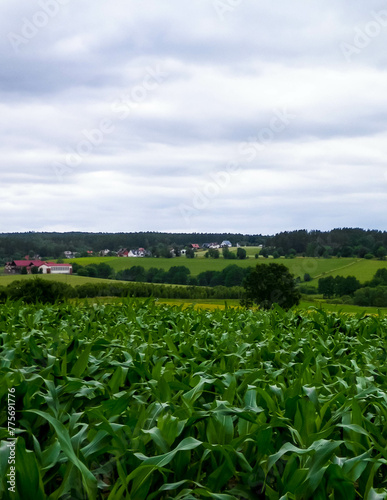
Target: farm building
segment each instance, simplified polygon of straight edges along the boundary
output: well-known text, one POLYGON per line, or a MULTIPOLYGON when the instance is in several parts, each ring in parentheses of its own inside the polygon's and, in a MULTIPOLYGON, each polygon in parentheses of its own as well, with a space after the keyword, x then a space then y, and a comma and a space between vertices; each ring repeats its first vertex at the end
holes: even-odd
POLYGON ((38 267, 45 263, 43 262, 45 261, 37 260, 15 260, 11 262, 7 262, 4 268, 5 273, 8 274, 21 274, 22 270, 22 268, 26 268, 27 269, 27 273, 30 274, 31 272, 32 267, 38 267))
POLYGON ((122 248, 117 252, 117 256, 120 257, 128 257, 129 253, 129 251, 125 248, 126 249, 122 248))
POLYGON ((63 252, 65 257, 65 258, 70 259, 75 258, 76 256, 76 252, 70 251, 65 251, 63 252))
POLYGON ((68 264, 52 263, 43 263, 39 268, 39 272, 41 272, 44 274, 72 274, 72 265, 68 264))
POLYGON ((34 267, 38 268, 38 271, 44 274, 72 274, 72 265, 68 264, 59 264, 41 261, 42 260, 15 260, 6 264, 4 270, 6 274, 21 274, 23 268, 26 268, 28 274, 32 274, 32 268, 34 267))

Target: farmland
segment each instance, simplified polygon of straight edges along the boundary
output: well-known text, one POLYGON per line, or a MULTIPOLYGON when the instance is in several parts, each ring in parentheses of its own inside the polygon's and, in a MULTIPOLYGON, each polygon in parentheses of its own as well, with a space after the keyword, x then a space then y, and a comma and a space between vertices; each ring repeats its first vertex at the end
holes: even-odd
MULTIPOLYGON (((81 285, 87 283, 106 282, 110 282, 110 280, 97 278, 92 278, 72 275, 60 274, 41 274, 39 278, 51 281, 57 281, 68 284, 74 286, 81 285)), ((32 274, 26 275, 14 274, 12 275, 6 275, 0 276, 0 286, 6 286, 16 280, 28 280, 33 279, 37 276, 32 274)))
MULTIPOLYGON (((69 262, 76 262, 83 266, 104 262, 111 266, 115 271, 126 269, 135 266, 142 266, 146 271, 153 267, 160 268, 166 271, 173 266, 186 266, 190 271, 192 276, 196 276, 202 272, 211 270, 220 271, 230 265, 235 264, 244 268, 249 267, 255 267, 257 263, 279 262, 287 266, 292 273, 297 277, 303 278, 304 274, 308 273, 314 278, 336 273, 341 274, 342 270, 350 274, 355 273, 359 262, 365 262, 366 266, 371 262, 353 258, 344 258, 320 259, 309 257, 299 257, 292 259, 255 259, 251 257, 244 260, 230 260, 221 258, 217 259, 207 259, 201 256, 193 259, 189 259, 185 257, 178 257, 169 259, 165 258, 134 258, 100 257, 88 257, 73 259, 69 262)), ((369 273, 372 279, 372 271, 374 267, 387 267, 387 262, 373 261, 374 265, 369 273)), ((367 275, 362 269, 362 275, 367 275)))
MULTIPOLYGON (((117 281, 108 279, 98 278, 93 278, 81 276, 74 275, 58 274, 39 274, 39 278, 50 281, 56 281, 67 284, 73 286, 81 285, 89 283, 105 283, 110 284, 117 281)), ((4 275, 0 276, 0 286, 6 286, 16 280, 30 280, 36 278, 37 275, 31 275, 33 274, 26 275, 15 274, 11 275, 4 275)), ((170 286, 167 284, 163 284, 163 286, 170 286)), ((154 286, 158 286, 158 284, 153 284, 154 286)), ((184 286, 183 284, 178 286, 184 286)))
POLYGON ((157 305, 152 301, 124 300, 122 304, 29 306, 9 303, 0 307, 1 339, 0 399, 3 408, 7 408, 7 393, 14 393, 16 412, 16 494, 8 493, 5 481, 7 470, 7 413, 1 413, 0 496, 6 499, 110 499, 129 498, 133 500, 213 498, 223 500, 234 499, 385 498, 387 491, 387 416, 386 319, 378 316, 345 316, 313 310, 306 314, 276 310, 268 312, 243 311, 237 308, 209 311, 157 305))

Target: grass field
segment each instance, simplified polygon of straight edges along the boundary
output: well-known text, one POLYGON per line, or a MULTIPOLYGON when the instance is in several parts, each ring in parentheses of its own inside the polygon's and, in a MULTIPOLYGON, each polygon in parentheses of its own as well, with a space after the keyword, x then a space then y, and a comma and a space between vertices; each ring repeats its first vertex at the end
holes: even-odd
MULTIPOLYGON (((304 312, 310 310, 320 309, 330 313, 360 314, 363 313, 374 315, 380 315, 378 314, 387 315, 387 308, 366 307, 344 304, 332 304, 320 299, 313 301, 302 300, 299 306, 295 307, 295 311, 304 312)), ((226 307, 240 307, 239 300, 235 299, 168 299, 160 298, 155 302, 160 305, 181 306, 185 308, 192 306, 196 309, 208 309, 206 310, 225 309, 226 307)), ((86 299, 71 299, 70 302, 76 304, 114 304, 118 305, 123 303, 123 299, 118 297, 95 297, 86 299)))
MULTIPOLYGON (((82 285, 83 284, 88 283, 107 282, 111 282, 111 280, 97 278, 93 278, 71 275, 55 275, 39 274, 38 277, 51 281, 57 281, 68 284, 72 286, 82 285)), ((38 275, 2 275, 0 278, 0 286, 6 286, 16 280, 25 280, 32 279, 38 275)))
MULTIPOLYGON (((350 276, 354 276, 362 283, 363 283, 372 279, 378 269, 383 268, 387 268, 387 261, 359 259, 351 265, 347 267, 340 269, 340 275, 344 277, 350 276)), ((331 275, 335 277, 337 273, 333 272, 327 272, 324 277, 331 275)))
MULTIPOLYGON (((82 285, 88 283, 121 283, 130 283, 123 281, 118 281, 107 279, 86 277, 74 275, 54 275, 41 274, 37 275, 0 275, 0 286, 6 286, 14 281, 19 280, 25 280, 32 279, 37 276, 40 278, 45 279, 51 281, 58 281, 73 286, 82 285)), ((188 285, 179 285, 160 283, 162 284, 155 283, 152 285, 157 286, 172 287, 176 286, 185 287, 188 285)))
MULTIPOLYGON (((84 266, 104 262, 111 266, 116 271, 126 269, 136 265, 141 266, 147 271, 152 267, 161 268, 166 271, 173 266, 185 266, 190 269, 192 276, 196 276, 202 272, 211 270, 220 271, 226 267, 235 264, 243 268, 250 267, 254 267, 258 263, 265 263, 274 262, 284 264, 297 277, 303 278, 307 272, 313 278, 328 276, 331 272, 335 275, 345 272, 355 273, 360 259, 351 258, 331 259, 319 259, 308 257, 304 258, 300 257, 292 259, 259 259, 251 258, 244 260, 209 259, 198 257, 191 259, 184 257, 177 257, 172 259, 160 258, 128 258, 106 257, 86 257, 70 260, 84 266)), ((361 261, 361 263, 370 263, 370 261, 361 261)), ((371 261, 377 265, 379 261, 371 261)))

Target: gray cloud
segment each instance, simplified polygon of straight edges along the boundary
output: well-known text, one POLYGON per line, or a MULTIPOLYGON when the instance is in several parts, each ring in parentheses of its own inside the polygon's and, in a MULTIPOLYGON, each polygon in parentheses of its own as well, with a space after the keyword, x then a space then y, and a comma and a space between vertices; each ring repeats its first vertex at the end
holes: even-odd
POLYGON ((227 231, 269 233, 301 227, 323 229, 340 226, 358 226, 385 229, 383 213, 386 206, 386 68, 387 10, 383 1, 349 3, 341 0, 263 3, 247 0, 221 14, 213 1, 172 0, 162 4, 154 0, 105 2, 50 0, 12 2, 4 0, 0 7, 0 134, 0 179, 3 189, 0 198, 3 231, 44 230, 136 231, 147 230, 188 231, 227 231))

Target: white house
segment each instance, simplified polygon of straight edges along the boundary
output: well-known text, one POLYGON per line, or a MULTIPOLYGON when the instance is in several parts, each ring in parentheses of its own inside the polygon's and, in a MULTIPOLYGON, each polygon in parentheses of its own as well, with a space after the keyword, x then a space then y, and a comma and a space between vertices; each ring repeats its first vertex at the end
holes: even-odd
POLYGON ((66 258, 70 259, 75 258, 75 254, 77 253, 70 251, 65 251, 63 252, 65 257, 66 258))
POLYGON ((46 263, 45 263, 39 267, 38 270, 44 274, 72 274, 72 265, 68 264, 46 263))

